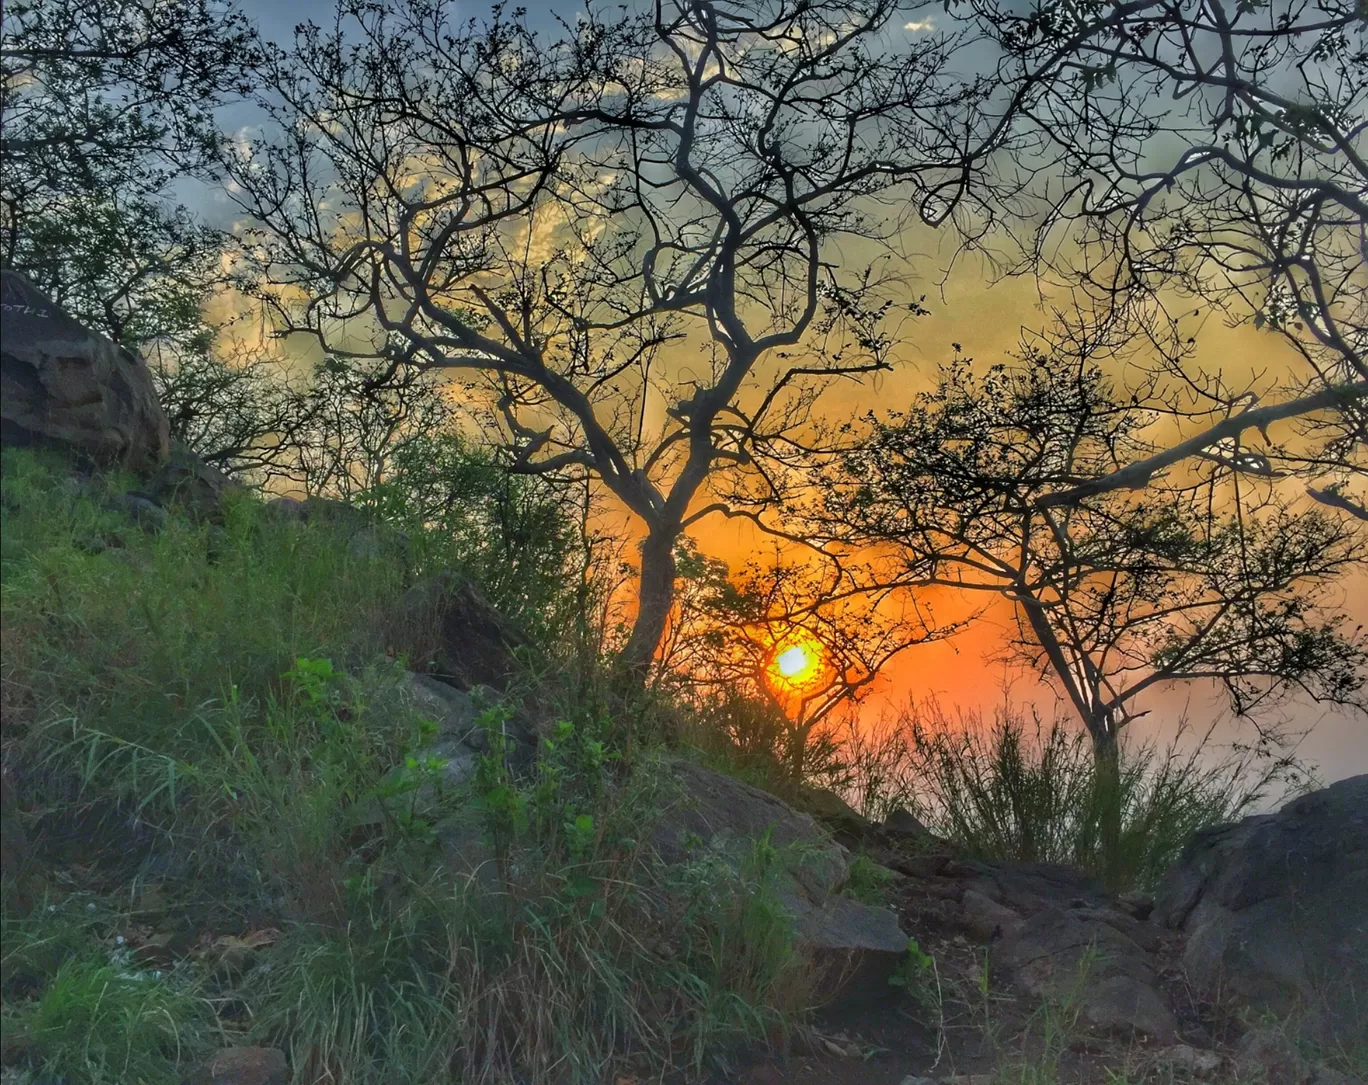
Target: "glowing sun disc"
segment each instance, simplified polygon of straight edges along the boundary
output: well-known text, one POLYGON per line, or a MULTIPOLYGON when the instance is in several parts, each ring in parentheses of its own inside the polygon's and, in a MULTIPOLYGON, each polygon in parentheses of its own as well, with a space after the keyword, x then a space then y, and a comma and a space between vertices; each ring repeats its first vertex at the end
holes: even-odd
POLYGON ((779 654, 774 661, 775 668, 781 676, 791 679, 800 676, 812 666, 814 661, 812 654, 804 645, 794 645, 779 654))

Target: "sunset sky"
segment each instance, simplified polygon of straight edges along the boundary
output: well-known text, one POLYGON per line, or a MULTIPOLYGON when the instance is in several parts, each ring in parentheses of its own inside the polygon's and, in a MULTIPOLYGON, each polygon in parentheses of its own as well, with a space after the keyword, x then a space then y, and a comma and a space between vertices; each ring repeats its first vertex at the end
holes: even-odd
MULTIPOLYGON (((827 417, 846 417, 903 406, 930 381, 938 364, 952 357, 951 343, 962 343, 965 353, 983 362, 999 360, 1017 345, 1022 331, 1040 327, 1044 320, 1033 280, 1015 279, 989 286, 986 267, 962 263, 941 292, 937 285, 943 253, 936 252, 937 239, 931 235, 910 240, 908 248, 925 254, 908 267, 909 291, 925 295, 930 314, 906 329, 896 371, 864 386, 848 383, 832 390, 824 401, 827 417)), ((1011 674, 993 658, 1001 649, 1002 635, 1011 618, 1009 604, 998 602, 972 629, 948 640, 910 649, 896 659, 865 705, 870 717, 912 698, 938 697, 947 707, 989 711, 1006 698, 1016 703, 1033 703, 1049 713, 1055 709, 1055 695, 1027 675, 1011 674)), ((1368 722, 1340 710, 1299 703, 1286 711, 1296 726, 1315 728, 1299 749, 1327 781, 1368 771, 1368 722)), ((1199 331, 1197 363, 1236 375, 1277 365, 1281 348, 1273 335, 1247 327, 1231 330, 1212 318, 1199 331)), ((1156 697, 1149 716, 1135 724, 1134 730, 1163 741, 1174 733, 1177 720, 1185 714, 1191 727, 1202 731, 1221 706, 1214 690, 1188 686, 1156 697)), ((242 5, 268 38, 287 43, 297 20, 329 20, 333 5, 325 0, 299 0, 290 4, 245 0, 242 5)), ((700 524, 693 534, 702 550, 736 565, 767 544, 753 528, 715 518, 700 524)), ((1345 602, 1351 613, 1368 619, 1368 588, 1362 580, 1345 586, 1345 602)), ((557 27, 547 6, 528 4, 533 22, 552 34, 557 27)), ((939 618, 953 619, 958 605, 954 598, 931 596, 928 600, 939 618)), ((468 2, 460 10, 473 16, 484 14, 485 6, 468 2)), ((905 31, 909 36, 922 32, 928 24, 918 19, 905 31)), ((577 8, 571 4, 559 10, 572 20, 577 8)), ((928 19, 946 18, 937 6, 928 19)), ((1226 727, 1219 735, 1225 740, 1236 732, 1226 727)))

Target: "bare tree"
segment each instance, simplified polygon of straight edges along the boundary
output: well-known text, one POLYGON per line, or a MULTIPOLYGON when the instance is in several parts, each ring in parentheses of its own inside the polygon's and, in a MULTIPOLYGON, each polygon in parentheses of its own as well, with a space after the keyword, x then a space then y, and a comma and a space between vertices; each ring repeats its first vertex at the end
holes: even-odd
MULTIPOLYGON (((1011 601, 1018 626, 1010 647, 1059 687, 1091 736, 1103 792, 1118 785, 1118 736, 1144 710, 1145 694, 1165 685, 1204 680, 1223 685, 1235 714, 1255 718, 1291 691, 1362 708, 1368 643, 1339 610, 1337 589, 1345 576, 1368 563, 1368 535, 1357 521, 1315 508, 1296 511, 1281 479, 1253 479, 1217 454, 1188 461, 1136 490, 1094 484, 1154 455, 1165 421, 1136 394, 1121 394, 1089 358, 1035 351, 979 374, 962 357, 943 369, 938 385, 904 412, 873 420, 872 437, 825 472, 821 533, 834 540, 885 551, 882 583, 942 587, 1011 601)), ((1103 806, 1105 839, 1117 840, 1119 808, 1103 806)))
POLYGON ((988 109, 996 84, 954 76, 958 39, 903 30, 896 0, 663 0, 646 13, 584 16, 557 41, 542 41, 518 18, 497 13, 483 26, 456 23, 447 0, 346 1, 330 30, 306 27, 292 52, 275 57, 264 104, 276 127, 232 161, 236 196, 257 225, 245 240, 260 257, 267 301, 283 334, 308 333, 339 357, 386 360, 392 373, 411 367, 442 369, 487 394, 501 417, 516 470, 551 475, 589 475, 625 505, 644 527, 637 615, 624 656, 643 675, 671 613, 677 540, 704 514, 731 509, 707 502, 718 473, 748 474, 751 494, 771 489, 766 454, 800 438, 823 386, 885 369, 907 295, 874 258, 851 261, 843 245, 892 245, 906 221, 983 223, 996 212, 984 166, 1003 138, 988 109))
MULTIPOLYGON (((1034 142, 1036 218, 1016 270, 1039 274, 1048 285, 1064 288, 1089 322, 1102 310, 1128 333, 1150 339, 1163 366, 1206 408, 1207 438, 1193 425, 1173 447, 1085 491, 1051 498, 1058 505, 1110 486, 1142 484, 1185 456, 1217 449, 1231 462, 1301 473, 1313 498, 1365 519, 1368 367, 1368 163, 1362 143, 1368 120, 1368 25, 1356 0, 1276 0, 1258 4, 1220 0, 1145 0, 1084 5, 1054 0, 1022 9, 993 0, 965 0, 957 6, 1002 47, 999 76, 1018 102, 1019 137, 1034 142), (1199 372, 1187 350, 1193 323, 1214 312, 1232 324, 1248 323, 1276 334, 1301 364, 1228 358, 1199 372), (1309 414, 1291 442, 1245 456, 1240 441, 1271 420, 1309 414)), ((1028 161, 1024 141, 1013 146, 1017 162, 1028 161)), ((1289 353, 1270 344, 1272 358, 1289 353)))

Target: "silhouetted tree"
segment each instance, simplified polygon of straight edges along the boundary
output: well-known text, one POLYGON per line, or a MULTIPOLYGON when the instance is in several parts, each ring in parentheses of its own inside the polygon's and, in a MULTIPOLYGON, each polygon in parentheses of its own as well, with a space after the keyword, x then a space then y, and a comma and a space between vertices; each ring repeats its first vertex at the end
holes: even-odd
POLYGON ((206 297, 221 280, 222 235, 198 222, 173 196, 173 185, 186 178, 211 176, 221 138, 214 111, 249 91, 259 51, 254 31, 240 13, 218 0, 176 0, 152 4, 129 0, 21 0, 5 5, 0 46, 0 257, 5 267, 22 272, 79 319, 132 349, 156 341, 203 354, 214 334, 201 312, 206 297))
MULTIPOLYGON (((1184 456, 1218 451, 1233 465, 1298 473, 1312 498, 1367 519, 1368 373, 1368 162, 1363 142, 1368 91, 1368 23, 1358 0, 1274 0, 1262 4, 1217 0, 1148 0, 1087 4, 1050 0, 1024 8, 991 0, 964 0, 953 6, 1000 45, 999 76, 1020 104, 1014 162, 1034 165, 1035 226, 1015 267, 1069 292, 1061 318, 1114 322, 1113 339, 1130 335, 1152 342, 1154 363, 1188 387, 1190 422, 1205 408, 1209 434, 1190 427, 1181 449, 1164 449, 1106 480, 1092 480, 1086 493, 1142 483, 1184 456), (1215 313, 1230 323, 1266 328, 1291 349, 1289 363, 1230 364, 1196 367, 1189 352, 1190 324, 1215 313), (1295 440, 1246 455, 1240 442, 1271 420, 1306 415, 1295 440)), ((1052 495, 1060 505, 1084 496, 1081 492, 1052 495)))
POLYGON ((741 698, 771 706, 772 733, 764 739, 786 773, 797 782, 832 758, 816 747, 835 746, 831 733, 837 714, 858 704, 887 664, 904 649, 956 632, 958 624, 939 626, 908 595, 894 588, 869 591, 838 561, 815 562, 802 553, 785 556, 777 550, 767 559, 752 559, 733 575, 726 563, 684 545, 676 558, 682 585, 661 646, 661 681, 678 685, 688 696, 717 704, 741 698), (784 675, 780 662, 785 652, 799 651, 799 674, 784 675))
MULTIPOLYGON (((908 411, 871 418, 872 434, 823 473, 823 506, 813 533, 882 555, 879 583, 942 587, 1010 601, 1017 620, 1013 649, 1060 688, 1092 739, 1101 788, 1118 796, 1118 736, 1143 711, 1144 694, 1166 684, 1203 680, 1221 684, 1237 716, 1255 717, 1289 692, 1301 691, 1318 700, 1362 707, 1368 641, 1346 623, 1337 590, 1345 576, 1368 563, 1368 535, 1356 521, 1315 508, 1298 511, 1280 479, 1254 479, 1219 454, 1201 457, 1152 476, 1138 489, 1095 485, 1164 448, 1167 421, 1138 395, 1121 393, 1086 356, 1046 352, 1038 345, 1015 362, 978 372, 962 357, 942 369, 936 389, 917 397, 908 411)), ((1104 803, 1104 840, 1116 843, 1120 808, 1104 803)))
POLYGON ((483 26, 459 23, 447 0, 343 1, 332 27, 305 26, 293 50, 273 57, 264 104, 276 126, 231 160, 236 196, 256 225, 243 239, 260 258, 263 290, 282 334, 308 333, 338 358, 383 359, 395 375, 408 368, 443 369, 486 396, 500 414, 516 471, 600 481, 644 526, 637 614, 623 655, 635 674, 644 675, 671 613, 678 538, 718 505, 704 504, 719 473, 746 474, 751 495, 778 496, 763 464, 770 453, 800 439, 823 386, 887 368, 899 312, 919 309, 882 265, 850 261, 841 247, 858 239, 886 247, 910 220, 978 228, 1000 207, 984 166, 1004 138, 988 107, 998 85, 954 75, 957 38, 902 30, 895 0, 671 0, 643 13, 587 13, 558 40, 541 40, 517 17, 499 13, 483 26))

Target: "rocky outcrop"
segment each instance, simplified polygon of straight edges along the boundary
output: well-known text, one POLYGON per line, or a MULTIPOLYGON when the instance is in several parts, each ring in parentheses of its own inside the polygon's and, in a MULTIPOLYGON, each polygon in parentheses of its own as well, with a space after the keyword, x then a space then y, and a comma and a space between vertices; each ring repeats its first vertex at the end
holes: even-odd
POLYGON ((1134 919, 1109 909, 1047 907, 1009 931, 998 946, 997 962, 1008 969, 1024 990, 1037 997, 1067 1003, 1075 1001, 1085 1021, 1107 1032, 1138 1033, 1169 1044, 1177 1040, 1177 1022, 1159 991, 1157 970, 1143 928, 1134 919))
POLYGON ((888 997, 888 980, 906 953, 907 940, 892 910, 870 906, 841 895, 850 871, 850 855, 809 815, 795 810, 773 795, 733 778, 680 759, 668 762, 669 773, 678 783, 679 795, 654 828, 651 842, 660 858, 668 863, 684 862, 699 849, 733 858, 757 840, 766 839, 779 851, 783 866, 775 889, 781 905, 792 915, 799 943, 826 979, 826 994, 849 1002, 888 997))
POLYGON ((173 440, 166 461, 148 482, 149 489, 161 505, 177 505, 198 520, 221 520, 224 499, 228 494, 243 491, 243 487, 213 466, 206 463, 187 447, 173 440))
POLYGON ((1188 935, 1184 961, 1190 980, 1201 990, 1233 995, 1257 1011, 1296 1015, 1324 1040, 1368 1033, 1368 778, 1365 774, 1293 800, 1277 812, 1203 830, 1195 836, 1156 894, 1155 920, 1188 935))
POLYGON ((1177 1040, 1178 1024, 1164 994, 1157 954, 1161 937, 1154 927, 1137 919, 1095 879, 1075 869, 1051 864, 961 860, 934 853, 890 864, 905 874, 903 916, 909 928, 987 945, 990 963, 1032 998, 1077 1006, 1082 1021, 1102 1032, 1129 1037, 1135 1035, 1170 1044, 1177 1040))
POLYGON ((469 580, 449 570, 415 583, 399 602, 393 622, 393 639, 410 661, 411 666, 465 691, 483 685, 503 692, 519 669, 516 652, 530 648, 528 639, 490 603, 469 580))
POLYGON ((278 497, 266 502, 265 509, 267 515, 278 520, 295 524, 326 524, 346 537, 349 556, 364 560, 388 557, 400 563, 406 569, 410 566, 412 557, 411 542, 405 533, 379 519, 372 513, 344 501, 316 496, 304 498, 278 497))
POLYGON ((0 434, 6 444, 49 442, 76 450, 98 462, 146 470, 166 460, 169 448, 169 424, 156 395, 150 372, 139 357, 78 323, 21 276, 6 270, 0 276, 0 434))

